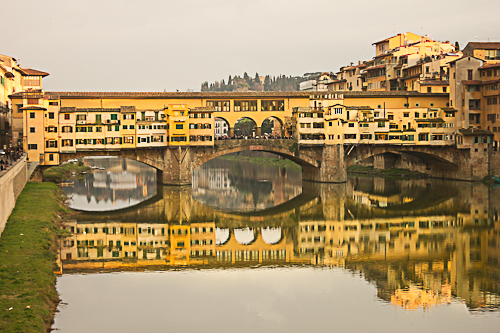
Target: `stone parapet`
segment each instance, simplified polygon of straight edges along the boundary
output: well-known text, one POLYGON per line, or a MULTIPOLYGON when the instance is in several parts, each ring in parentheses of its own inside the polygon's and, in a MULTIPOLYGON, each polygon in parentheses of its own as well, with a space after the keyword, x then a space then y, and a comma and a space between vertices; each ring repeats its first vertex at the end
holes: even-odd
POLYGON ((4 229, 7 221, 11 213, 15 206, 17 198, 22 191, 27 181, 27 165, 26 156, 24 156, 6 171, 0 173, 0 236, 4 229))

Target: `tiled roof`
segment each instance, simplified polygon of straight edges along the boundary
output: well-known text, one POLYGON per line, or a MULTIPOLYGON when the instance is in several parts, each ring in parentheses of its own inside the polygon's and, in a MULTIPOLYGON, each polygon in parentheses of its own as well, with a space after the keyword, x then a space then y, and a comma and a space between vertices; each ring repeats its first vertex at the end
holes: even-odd
POLYGON ((417 124, 418 123, 422 122, 423 123, 427 122, 436 123, 444 123, 445 121, 441 118, 428 118, 426 119, 416 119, 417 124))
POLYGON ((25 106, 27 107, 22 107, 19 109, 24 110, 47 110, 46 108, 35 106, 25 106))
POLYGON ((424 85, 437 85, 442 86, 449 85, 449 81, 447 80, 424 80, 419 84, 424 85))
POLYGON ((346 106, 346 110, 372 110, 374 109, 368 106, 346 106))
POLYGON ((466 46, 466 48, 470 46, 471 47, 475 49, 500 49, 500 42, 469 42, 466 46))
POLYGON ((190 108, 189 111, 192 112, 215 112, 215 108, 210 106, 206 106, 208 107, 198 107, 190 108))
POLYGON ((473 128, 469 129, 459 129, 459 132, 466 136, 479 135, 493 135, 493 133, 487 130, 481 129, 476 129, 473 128))
POLYGON ((375 66, 373 67, 365 68, 365 71, 368 71, 378 69, 384 68, 387 66, 384 64, 382 65, 375 66))
POLYGON ((464 80, 463 79, 462 84, 469 85, 481 85, 483 82, 479 80, 464 80))
POLYGON ((40 76, 44 77, 49 75, 49 73, 33 69, 27 68, 13 68, 22 74, 24 76, 40 76))
POLYGON ((308 97, 311 92, 303 91, 287 91, 283 92, 271 91, 269 92, 45 92, 48 94, 56 94, 63 98, 184 98, 207 99, 230 98, 255 98, 278 97, 290 98, 297 97, 308 97))
POLYGON ((486 64, 478 68, 480 70, 492 68, 500 67, 500 63, 494 63, 492 64, 486 64))

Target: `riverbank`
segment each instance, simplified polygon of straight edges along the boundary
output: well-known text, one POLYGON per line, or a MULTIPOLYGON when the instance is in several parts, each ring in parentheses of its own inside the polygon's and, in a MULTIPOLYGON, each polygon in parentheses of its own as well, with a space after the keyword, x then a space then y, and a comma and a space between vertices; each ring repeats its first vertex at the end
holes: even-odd
POLYGON ((347 170, 348 174, 363 175, 382 177, 395 178, 429 178, 429 175, 414 171, 403 169, 376 169, 371 166, 362 166, 356 165, 348 168, 347 170))
POLYGON ((289 168, 301 169, 301 166, 288 159, 281 159, 273 157, 260 157, 238 156, 227 155, 225 156, 219 157, 220 159, 236 161, 242 161, 250 163, 271 165, 273 166, 289 168))
POLYGON ((20 195, 0 239, 0 332, 40 332, 49 331, 59 299, 56 287, 55 263, 56 259, 56 237, 63 232, 58 226, 59 221, 58 214, 63 214, 65 210, 60 193, 56 185, 52 183, 27 183, 20 195))
POLYGON ((54 166, 49 168, 43 172, 43 180, 52 182, 59 183, 69 180, 71 177, 84 175, 92 170, 91 168, 87 166, 80 162, 76 163, 68 163, 58 166, 54 166))

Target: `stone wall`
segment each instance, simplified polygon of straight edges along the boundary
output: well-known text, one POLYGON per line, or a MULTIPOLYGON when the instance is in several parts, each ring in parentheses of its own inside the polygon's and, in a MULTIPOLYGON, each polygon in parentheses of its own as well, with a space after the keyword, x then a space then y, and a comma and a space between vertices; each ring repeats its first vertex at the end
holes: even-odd
POLYGON ((23 189, 27 181, 27 163, 25 155, 13 166, 9 170, 5 171, 0 174, 0 236, 4 229, 7 221, 16 203, 17 198, 23 189))

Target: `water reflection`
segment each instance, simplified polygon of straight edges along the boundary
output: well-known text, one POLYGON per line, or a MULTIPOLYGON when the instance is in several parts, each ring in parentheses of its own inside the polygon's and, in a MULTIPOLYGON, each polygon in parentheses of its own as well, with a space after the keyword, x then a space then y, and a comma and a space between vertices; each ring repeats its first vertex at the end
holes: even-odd
POLYGON ((305 183, 302 193, 287 203, 255 212, 228 212, 212 208, 193 199, 190 187, 159 187, 159 194, 151 200, 135 207, 119 211, 100 213, 77 213, 65 224, 72 234, 60 247, 62 273, 97 272, 133 270, 163 270, 189 268, 268 267, 298 265, 325 267, 338 267, 359 274, 376 285, 378 299, 404 309, 429 308, 459 300, 475 311, 498 310, 500 303, 500 224, 498 220, 499 202, 498 189, 491 189, 482 184, 433 180, 392 180, 375 178, 350 178, 347 184, 317 184, 305 183))
POLYGON ((83 179, 74 181, 73 186, 67 187, 63 187, 65 194, 70 198, 69 204, 72 209, 88 211, 101 211, 116 210, 133 206, 156 195, 156 170, 146 165, 130 159, 104 157, 106 158, 93 157, 84 159, 84 164, 93 168, 93 172, 83 179))
POLYGON ((192 195, 198 201, 208 206, 229 211, 254 211, 267 209, 284 203, 299 195, 302 191, 301 169, 268 166, 260 164, 221 159, 213 159, 193 171, 192 195))

